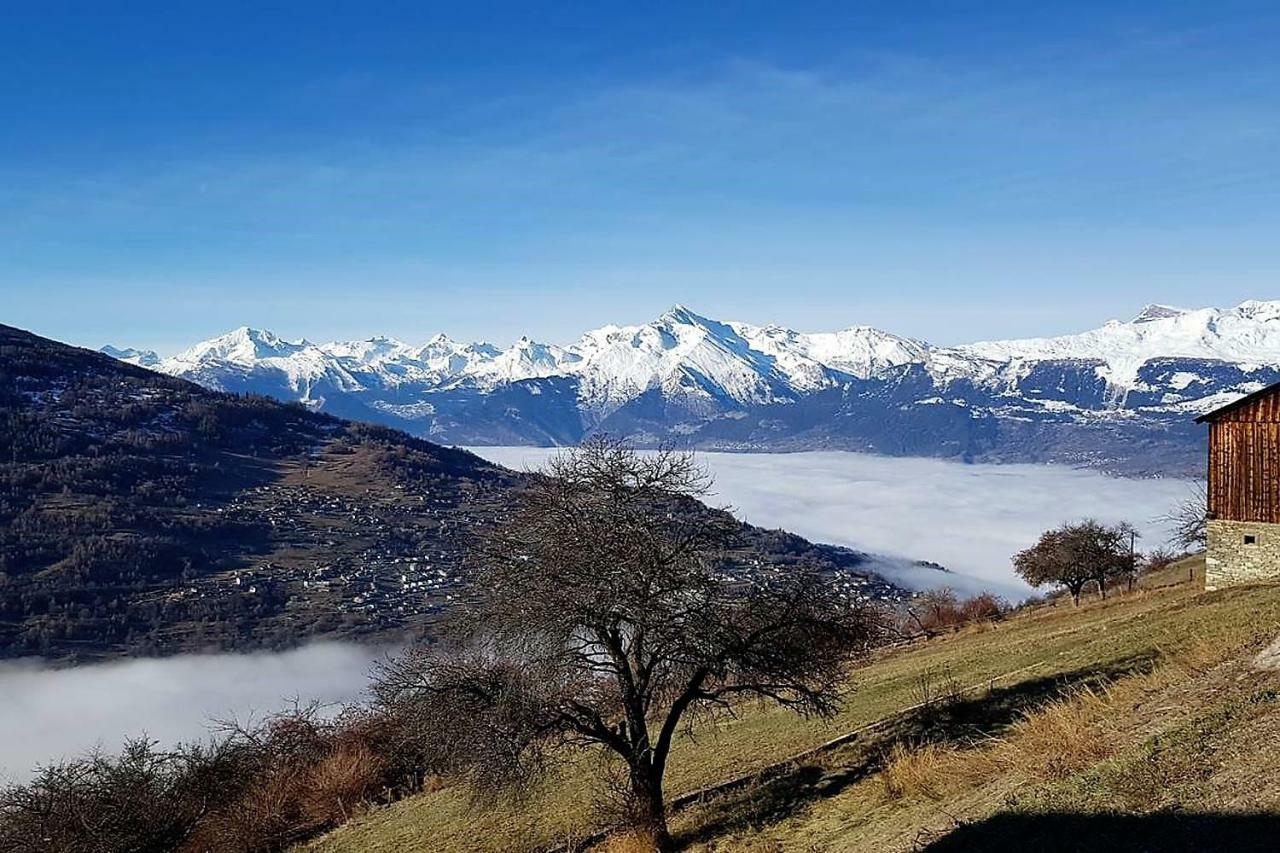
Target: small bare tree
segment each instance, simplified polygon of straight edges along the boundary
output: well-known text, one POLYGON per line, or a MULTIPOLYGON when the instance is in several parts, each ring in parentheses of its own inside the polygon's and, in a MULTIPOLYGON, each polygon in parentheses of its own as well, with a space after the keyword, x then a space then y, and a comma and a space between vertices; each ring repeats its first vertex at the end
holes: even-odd
POLYGON ((954 628, 959 622, 959 600, 955 592, 948 587, 923 591, 909 601, 905 609, 905 618, 912 634, 934 637, 947 628, 954 628))
POLYGON ((1045 532, 1035 545, 1015 555, 1013 559, 1016 572, 1033 587, 1056 583, 1069 591, 1077 607, 1084 587, 1092 582, 1097 584, 1101 595, 1105 598, 1106 584, 1109 579, 1128 576, 1136 569, 1131 539, 1136 535, 1129 524, 1105 525, 1091 519, 1045 532))
POLYGON ((1094 576, 1105 599, 1105 584, 1111 579, 1125 582, 1129 592, 1133 591, 1141 568, 1136 549, 1136 542, 1141 536, 1133 526, 1126 521, 1115 525, 1099 526, 1097 543, 1102 546, 1094 576))
POLYGON ((879 636, 876 613, 843 597, 832 581, 809 569, 736 569, 725 562, 726 549, 742 526, 726 512, 708 509, 698 501, 709 482, 687 453, 640 454, 617 442, 600 439, 560 456, 522 492, 517 506, 477 548, 478 572, 470 602, 446 631, 448 642, 414 650, 384 666, 375 682, 375 696, 388 705, 414 704, 426 715, 438 753, 434 760, 468 777, 480 789, 519 789, 544 771, 564 746, 597 746, 623 763, 629 820, 661 850, 670 849, 662 783, 673 741, 681 725, 691 725, 742 697, 758 697, 806 713, 829 714, 836 708, 851 657, 864 652, 879 636))
POLYGON ((1156 520, 1169 524, 1171 528, 1171 541, 1182 548, 1189 550, 1202 549, 1206 546, 1207 536, 1208 494, 1205 481, 1198 481, 1191 489, 1186 498, 1168 513, 1156 520))

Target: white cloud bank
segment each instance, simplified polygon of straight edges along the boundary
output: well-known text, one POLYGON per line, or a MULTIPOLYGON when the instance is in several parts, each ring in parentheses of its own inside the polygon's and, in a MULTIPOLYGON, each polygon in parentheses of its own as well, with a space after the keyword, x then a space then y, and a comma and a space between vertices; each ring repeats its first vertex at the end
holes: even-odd
POLYGON ((114 751, 127 736, 147 735, 165 744, 206 738, 210 719, 244 718, 283 710, 294 697, 338 703, 353 700, 363 691, 372 662, 383 653, 374 647, 335 643, 321 643, 282 653, 187 655, 163 659, 142 659, 55 670, 34 662, 20 661, 0 664, 0 782, 27 779, 35 765, 81 754, 98 745, 114 751))
MULTIPOLYGON (((1174 479, 1123 479, 1084 469, 1044 465, 969 465, 930 459, 898 458, 843 452, 804 452, 783 454, 698 453, 698 459, 714 473, 715 501, 730 505, 741 519, 765 527, 780 527, 817 541, 838 544, 893 558, 877 563, 883 573, 911 586, 933 583, 938 574, 904 565, 911 560, 931 560, 958 574, 947 582, 967 592, 986 588, 1009 597, 1025 595, 1029 589, 1013 574, 1009 557, 1029 545, 1048 527, 1089 516, 1108 522, 1128 520, 1143 534, 1139 547, 1154 548, 1164 543, 1169 531, 1154 520, 1188 497, 1189 483, 1174 479)), ((538 467, 559 450, 522 447, 500 448, 486 447, 469 449, 490 460, 518 469, 538 467)))
MULTIPOLYGON (((836 452, 785 454, 699 454, 715 476, 716 502, 731 504, 741 518, 763 526, 786 528, 812 539, 885 555, 876 566, 886 574, 908 585, 930 584, 939 574, 908 565, 912 559, 934 560, 960 573, 947 581, 966 592, 987 588, 1012 598, 1026 592, 1010 571, 1009 555, 1032 542, 1043 528, 1090 514, 1104 520, 1131 520, 1143 532, 1145 546, 1160 544, 1166 534, 1150 521, 1185 497, 1189 485, 1178 480, 1126 480, 1064 467, 1019 465, 964 465, 924 459, 900 459, 836 452)), ((342 644, 318 644, 284 653, 198 655, 131 661, 60 670, 22 662, 0 664, 0 779, 26 779, 34 765, 83 752, 98 744, 113 750, 125 736, 145 733, 165 743, 206 736, 209 719, 279 711, 293 696, 335 703, 359 697, 378 649, 342 644)), ((557 451, 533 448, 478 448, 480 455, 515 468, 536 467, 557 451)))

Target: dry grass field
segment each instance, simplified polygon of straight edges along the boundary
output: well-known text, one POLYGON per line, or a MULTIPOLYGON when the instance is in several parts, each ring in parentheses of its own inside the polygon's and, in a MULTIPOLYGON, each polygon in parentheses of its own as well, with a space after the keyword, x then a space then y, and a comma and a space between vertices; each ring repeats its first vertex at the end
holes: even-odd
MULTIPOLYGON (((772 708, 747 706, 713 730, 679 743, 668 778, 673 798, 734 777, 758 775, 723 792, 685 799, 672 817, 673 830, 685 849, 705 851, 888 851, 926 849, 1212 849, 1229 842, 1241 850, 1275 837, 1280 825, 1280 751, 1272 748, 1280 731, 1280 672, 1257 669, 1252 659, 1280 634, 1280 588, 1258 586, 1208 593, 1187 576, 1194 566, 1179 563, 1127 594, 1073 608, 1066 602, 1033 609, 999 623, 884 652, 855 672, 846 706, 833 721, 805 720, 772 708), (852 731, 858 733, 835 747, 818 747, 852 731)), ((579 845, 608 824, 590 805, 597 780, 585 760, 519 803, 475 805, 463 790, 447 786, 371 812, 312 844, 313 851, 529 851, 579 845)), ((614 837, 595 844, 599 850, 627 851, 627 839, 614 837)))

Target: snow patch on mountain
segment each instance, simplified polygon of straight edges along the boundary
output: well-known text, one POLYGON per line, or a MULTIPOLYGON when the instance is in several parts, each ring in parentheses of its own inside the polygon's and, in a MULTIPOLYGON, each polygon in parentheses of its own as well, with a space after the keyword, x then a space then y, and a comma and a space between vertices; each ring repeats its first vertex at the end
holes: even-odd
POLYGON ((1135 387, 1141 367, 1154 358, 1212 359, 1238 364, 1247 370, 1280 363, 1280 301, 1250 301, 1229 309, 1208 308, 1189 310, 1157 305, 1148 306, 1131 322, 1111 321, 1100 328, 1078 334, 1055 337, 981 342, 952 348, 955 357, 997 363, 1014 370, 1024 363, 1054 360, 1098 360, 1098 375, 1117 388, 1135 387))
MULTIPOLYGON (((1186 309, 1150 304, 1129 322, 1112 321, 1092 331, 1055 337, 987 341, 945 348, 860 325, 836 332, 806 334, 775 325, 762 326, 713 320, 678 304, 652 322, 635 326, 607 326, 587 333, 576 343, 563 347, 522 338, 505 350, 485 342, 461 344, 441 334, 418 347, 385 337, 321 344, 286 340, 269 331, 242 327, 161 361, 153 352, 105 347, 102 351, 119 359, 216 384, 218 372, 277 371, 298 391, 323 381, 341 390, 404 386, 443 387, 465 383, 482 390, 533 378, 576 377, 583 404, 607 409, 652 389, 675 394, 709 394, 742 404, 783 402, 813 391, 839 386, 850 378, 867 379, 899 365, 922 364, 943 385, 962 378, 979 383, 1017 383, 1036 363, 1064 360, 1097 362, 1097 375, 1119 390, 1135 387, 1141 367, 1157 357, 1230 361, 1247 370, 1280 363, 1280 301, 1249 301, 1230 309, 1186 309)), ((1195 378, 1183 372, 1174 381, 1179 391, 1195 378)))
POLYGON ((133 348, 118 348, 111 345, 105 345, 99 351, 103 354, 120 361, 142 367, 155 368, 160 364, 161 360, 158 354, 150 350, 141 350, 133 348))
POLYGON ((441 334, 419 345, 384 337, 317 344, 243 326, 165 360, 133 350, 107 349, 110 354, 218 389, 268 394, 356 418, 381 420, 439 440, 463 443, 573 443, 597 428, 645 443, 675 440, 701 446, 736 449, 839 447, 966 457, 1103 463, 1128 454, 1164 453, 1149 468, 1175 470, 1197 436, 1186 418, 1280 379, 1280 301, 1250 301, 1231 308, 1188 309, 1149 304, 1130 321, 1113 321, 1080 334, 938 346, 863 325, 819 334, 712 319, 678 304, 649 323, 599 328, 564 346, 523 338, 508 347, 455 341, 441 334))
MULTIPOLYGON (((1054 337, 987 341, 945 348, 860 325, 836 332, 806 334, 777 326, 715 321, 678 304, 652 322, 635 326, 608 326, 586 333, 579 341, 564 347, 522 338, 505 350, 485 342, 462 344, 440 335, 418 347, 385 337, 317 345, 304 340, 288 341, 268 331, 242 327, 161 361, 152 352, 103 348, 108 355, 181 376, 214 377, 220 372, 278 371, 295 391, 325 381, 342 390, 402 386, 445 387, 464 382, 481 390, 534 378, 575 377, 583 403, 607 408, 651 390, 673 393, 706 393, 744 404, 783 402, 813 391, 839 386, 851 378, 866 379, 903 364, 922 364, 943 385, 962 378, 982 384, 1017 383, 1036 364, 1053 361, 1095 362, 1098 376, 1119 390, 1136 387, 1142 366, 1158 358, 1221 360, 1252 370, 1258 366, 1280 364, 1280 301, 1249 301, 1230 309, 1184 309, 1161 305, 1148 305, 1131 322, 1111 321, 1093 331, 1054 337)), ((1174 378, 1174 389, 1184 390, 1195 378, 1183 371, 1174 378)))
POLYGON ((566 373, 580 378, 580 394, 585 404, 606 410, 652 389, 671 395, 719 397, 739 404, 789 401, 796 389, 790 380, 808 366, 789 361, 781 362, 775 355, 755 347, 734 325, 712 320, 677 305, 654 321, 640 326, 610 326, 590 332, 569 349, 579 359, 567 367, 566 373))
POLYGON ((1187 313, 1189 309, 1160 304, 1148 304, 1131 322, 1135 324, 1173 318, 1187 313))

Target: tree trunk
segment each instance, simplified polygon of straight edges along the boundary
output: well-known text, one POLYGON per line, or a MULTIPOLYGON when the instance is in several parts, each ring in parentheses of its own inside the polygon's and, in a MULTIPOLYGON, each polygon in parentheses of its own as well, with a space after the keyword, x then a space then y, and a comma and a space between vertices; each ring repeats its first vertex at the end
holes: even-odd
POLYGON ((675 849, 674 843, 667 828, 666 814, 661 775, 651 767, 632 767, 631 784, 633 823, 636 831, 652 842, 654 850, 666 853, 675 849))
POLYGON ((1073 603, 1075 607, 1079 607, 1080 603, 1080 597, 1082 589, 1083 588, 1077 587, 1071 589, 1072 599, 1073 597, 1073 603))

